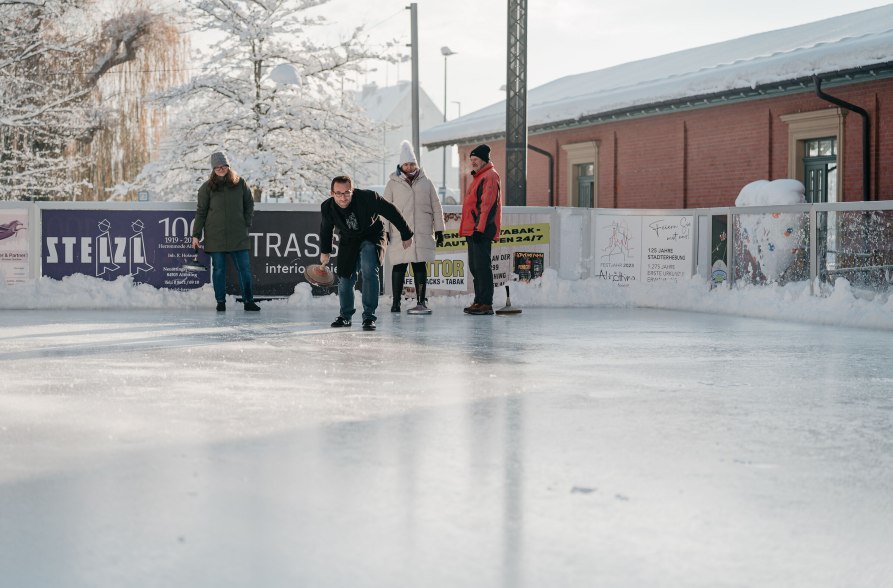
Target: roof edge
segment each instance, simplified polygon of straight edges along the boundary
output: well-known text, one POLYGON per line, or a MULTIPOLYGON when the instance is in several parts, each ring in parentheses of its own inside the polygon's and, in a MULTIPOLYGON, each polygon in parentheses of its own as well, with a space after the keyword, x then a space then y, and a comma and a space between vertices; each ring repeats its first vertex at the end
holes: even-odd
MULTIPOLYGON (((797 94, 812 90, 814 86, 813 77, 809 76, 750 87, 733 89, 715 93, 698 95, 618 109, 571 119, 558 120, 528 127, 528 135, 544 134, 552 131, 591 126, 622 120, 629 120, 675 112, 682 112, 722 105, 797 94)), ((893 60, 878 64, 834 72, 819 73, 824 87, 838 87, 843 85, 864 83, 893 77, 893 60)), ((421 144, 429 150, 454 145, 476 143, 504 139, 506 134, 502 132, 471 136, 421 144)))

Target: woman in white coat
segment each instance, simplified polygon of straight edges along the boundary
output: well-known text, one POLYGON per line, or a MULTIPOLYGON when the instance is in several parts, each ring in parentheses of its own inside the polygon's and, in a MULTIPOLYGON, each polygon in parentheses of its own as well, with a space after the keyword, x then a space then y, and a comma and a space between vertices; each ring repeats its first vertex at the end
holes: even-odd
MULTIPOLYGON (((392 173, 384 191, 383 198, 395 205, 414 233, 413 244, 408 248, 388 247, 388 257, 393 266, 392 275, 393 303, 390 311, 399 312, 404 280, 408 264, 412 264, 412 268, 418 306, 409 309, 409 313, 429 314, 426 303, 427 264, 435 260, 435 247, 443 244, 444 219, 442 207, 434 185, 419 166, 411 144, 404 140, 401 145, 399 164, 396 172, 392 173)), ((389 240, 393 243, 401 240, 395 227, 388 226, 389 240)))

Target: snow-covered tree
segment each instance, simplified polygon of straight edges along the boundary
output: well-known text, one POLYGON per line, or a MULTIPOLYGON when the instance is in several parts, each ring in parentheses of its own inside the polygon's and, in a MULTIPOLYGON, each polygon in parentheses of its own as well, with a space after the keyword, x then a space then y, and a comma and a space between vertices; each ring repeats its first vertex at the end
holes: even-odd
POLYGON ((97 177, 122 181, 112 159, 127 152, 140 164, 148 158, 148 148, 144 147, 141 153, 133 153, 132 146, 146 143, 147 119, 145 109, 119 91, 135 78, 147 79, 143 71, 132 69, 129 73, 115 69, 151 52, 154 60, 169 54, 179 43, 171 40, 172 29, 167 20, 141 6, 141 0, 128 4, 128 10, 104 19, 96 0, 0 0, 0 199, 70 199, 88 189, 92 193, 97 177), (112 136, 98 146, 95 138, 111 128, 112 136), (122 104, 130 104, 129 112, 121 112, 122 104))
MULTIPOLYGON (((87 160, 87 164, 74 170, 74 179, 91 184, 90 197, 104 199, 108 197, 108 191, 122 181, 131 181, 152 157, 166 129, 166 112, 147 97, 186 80, 185 61, 188 53, 188 38, 162 13, 154 14, 139 6, 152 0, 130 0, 130 2, 119 4, 119 8, 110 18, 104 20, 101 33, 107 39, 123 34, 114 31, 128 31, 127 35, 138 34, 141 20, 149 24, 133 46, 129 57, 102 76, 91 93, 92 103, 102 106, 101 124, 95 129, 89 142, 77 141, 69 153, 87 160), (120 4, 126 4, 126 10, 121 12, 120 4)), ((103 50, 110 51, 112 46, 110 43, 103 50)), ((105 58, 92 58, 95 63, 105 58)))
POLYGON ((374 158, 368 138, 376 128, 343 88, 344 76, 361 71, 368 60, 385 58, 387 47, 369 48, 360 27, 334 44, 321 41, 320 28, 328 23, 317 9, 329 0, 189 0, 198 15, 194 21, 208 42, 198 58, 203 70, 185 84, 159 95, 159 100, 173 110, 167 139, 163 141, 158 158, 146 167, 135 182, 119 186, 115 197, 122 198, 136 188, 148 188, 158 200, 190 200, 210 172, 209 156, 212 151, 225 150, 237 171, 264 197, 282 197, 305 202, 315 201, 328 194, 330 178, 350 171, 353 163, 374 158))

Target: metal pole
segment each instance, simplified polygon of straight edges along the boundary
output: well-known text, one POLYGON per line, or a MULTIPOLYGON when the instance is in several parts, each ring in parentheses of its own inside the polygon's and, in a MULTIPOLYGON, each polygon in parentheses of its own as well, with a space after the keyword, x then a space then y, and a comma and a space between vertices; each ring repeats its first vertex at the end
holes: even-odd
POLYGON ((732 289, 737 278, 736 273, 736 252, 735 250, 737 246, 734 228, 735 216, 729 212, 727 214, 726 239, 727 245, 726 252, 727 274, 727 283, 729 288, 732 289))
POLYGON ((387 123, 382 125, 382 183, 383 185, 387 184, 388 179, 387 168, 387 140, 386 136, 387 132, 387 123))
POLYGON ((412 129, 413 147, 420 165, 421 165, 421 157, 419 131, 419 67, 418 44, 418 30, 417 3, 412 3, 407 7, 411 12, 411 44, 412 78, 411 92, 412 102, 412 129))
POLYGON ((814 205, 810 207, 808 214, 809 230, 809 263, 810 295, 816 295, 815 288, 818 275, 818 259, 817 255, 818 245, 817 213, 814 205))
MULTIPOLYGON (((441 49, 441 53, 444 57, 444 97, 443 120, 444 124, 447 120, 447 110, 448 106, 447 95, 447 58, 456 53, 447 46, 443 46, 441 49)), ((446 166, 447 148, 445 145, 442 149, 442 175, 441 198, 441 202, 446 198, 446 166)))
MULTIPOLYGON (((447 108, 448 104, 447 99, 447 60, 449 55, 444 51, 444 99, 443 122, 447 122, 447 108)), ((442 147, 442 177, 441 200, 443 201, 446 196, 446 147, 442 147)))
POLYGON ((506 125, 506 151, 505 204, 511 206, 526 206, 527 174, 527 29, 527 0, 509 0, 508 7, 506 125))

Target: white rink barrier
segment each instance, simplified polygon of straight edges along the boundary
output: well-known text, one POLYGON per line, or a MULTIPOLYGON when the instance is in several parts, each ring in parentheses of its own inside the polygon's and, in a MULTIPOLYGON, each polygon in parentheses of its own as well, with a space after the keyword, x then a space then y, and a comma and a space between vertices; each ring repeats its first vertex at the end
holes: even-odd
MULTIPOLYGON (((870 288, 886 288, 893 279, 893 201, 702 209, 592 209, 557 207, 504 207, 501 238, 493 246, 493 266, 497 284, 535 279, 547 268, 554 269, 563 280, 602 279, 622 287, 684 281, 697 274, 711 284, 771 283, 809 279, 812 284, 832 283, 839 275, 870 288)), ((67 272, 92 274, 109 280, 125 274, 160 287, 197 287, 201 282, 187 284, 179 271, 180 261, 192 252, 189 240, 195 204, 188 202, 18 202, 0 201, 0 270, 9 284, 40 276, 61 277, 67 272)), ((302 268, 319 259, 318 205, 258 203, 252 235, 253 270, 270 289, 267 295, 287 295, 302 278, 302 268)), ((446 226, 444 247, 438 248, 437 261, 429 267, 430 295, 468 292, 471 287, 464 238, 457 237, 461 206, 444 206, 446 226)), ((412 287, 412 275, 407 276, 405 287, 412 287)))

